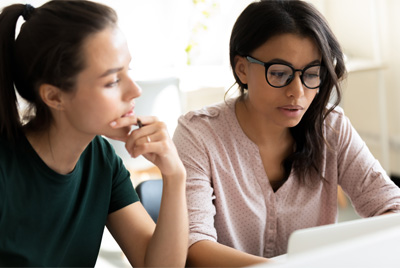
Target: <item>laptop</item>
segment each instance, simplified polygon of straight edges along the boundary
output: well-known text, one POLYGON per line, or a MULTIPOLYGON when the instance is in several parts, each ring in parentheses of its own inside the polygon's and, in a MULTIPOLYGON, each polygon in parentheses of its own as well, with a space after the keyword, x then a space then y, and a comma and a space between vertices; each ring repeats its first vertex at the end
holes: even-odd
POLYGON ((292 233, 289 238, 288 247, 288 255, 292 256, 298 254, 325 246, 350 240, 382 230, 394 227, 400 227, 400 214, 391 214, 374 217, 360 219, 333 224, 298 230, 292 233))
POLYGON ((289 239, 287 254, 272 258, 275 262, 256 265, 253 267, 278 267, 282 268, 301 267, 364 267, 393 267, 400 268, 400 214, 390 214, 374 217, 361 219, 334 224, 298 230, 292 233, 289 239))

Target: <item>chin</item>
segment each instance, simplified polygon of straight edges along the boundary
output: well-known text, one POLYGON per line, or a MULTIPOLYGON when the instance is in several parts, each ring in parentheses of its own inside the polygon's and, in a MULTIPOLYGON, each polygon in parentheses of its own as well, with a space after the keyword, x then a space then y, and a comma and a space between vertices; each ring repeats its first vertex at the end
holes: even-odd
POLYGON ((299 124, 301 120, 296 120, 295 121, 287 122, 289 123, 285 126, 288 128, 292 128, 295 127, 299 124))

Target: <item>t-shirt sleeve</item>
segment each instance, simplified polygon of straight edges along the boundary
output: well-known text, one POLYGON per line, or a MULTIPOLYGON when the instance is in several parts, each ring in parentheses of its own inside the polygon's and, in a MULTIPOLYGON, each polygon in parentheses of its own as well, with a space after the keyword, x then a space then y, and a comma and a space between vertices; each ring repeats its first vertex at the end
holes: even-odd
POLYGON ((113 179, 112 186, 111 200, 110 202, 109 213, 114 212, 126 206, 135 202, 139 201, 138 196, 134 188, 131 180, 129 171, 124 166, 121 159, 117 155, 117 165, 116 163, 117 170, 116 175, 113 179))
POLYGON ((130 175, 129 171, 125 167, 122 160, 115 152, 111 144, 104 140, 105 144, 103 145, 107 147, 107 157, 109 161, 112 171, 112 181, 111 196, 108 214, 116 211, 139 200, 138 196, 133 186, 130 175))
POLYGON ((341 111, 335 124, 334 129, 338 130, 337 139, 337 148, 338 170, 339 183, 350 198, 358 214, 364 217, 369 217, 381 214, 389 210, 400 212, 400 189, 394 184, 378 161, 372 154, 365 143, 351 124, 349 119, 341 111))

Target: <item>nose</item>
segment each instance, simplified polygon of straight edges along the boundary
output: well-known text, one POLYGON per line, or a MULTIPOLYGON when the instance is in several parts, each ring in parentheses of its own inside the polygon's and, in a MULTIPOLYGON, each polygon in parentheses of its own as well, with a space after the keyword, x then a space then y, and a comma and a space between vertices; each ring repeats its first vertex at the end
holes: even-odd
POLYGON ((286 91, 286 93, 288 97, 293 98, 300 98, 304 93, 304 86, 301 79, 301 72, 298 72, 298 71, 293 75, 295 76, 288 86, 287 84, 286 91))
POLYGON ((140 96, 142 92, 141 88, 138 86, 130 76, 127 76, 126 81, 123 98, 129 101, 140 96))

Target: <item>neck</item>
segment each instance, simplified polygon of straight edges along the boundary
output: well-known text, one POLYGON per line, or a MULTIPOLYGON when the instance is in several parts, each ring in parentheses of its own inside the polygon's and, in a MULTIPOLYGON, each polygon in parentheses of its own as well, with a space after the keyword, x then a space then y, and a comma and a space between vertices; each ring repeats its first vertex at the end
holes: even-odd
POLYGON ((67 131, 63 131, 54 126, 53 126, 46 130, 41 132, 26 132, 26 137, 36 152, 49 168, 60 174, 67 174, 73 171, 82 153, 90 142, 92 140, 90 139, 85 140, 76 138, 67 131))

